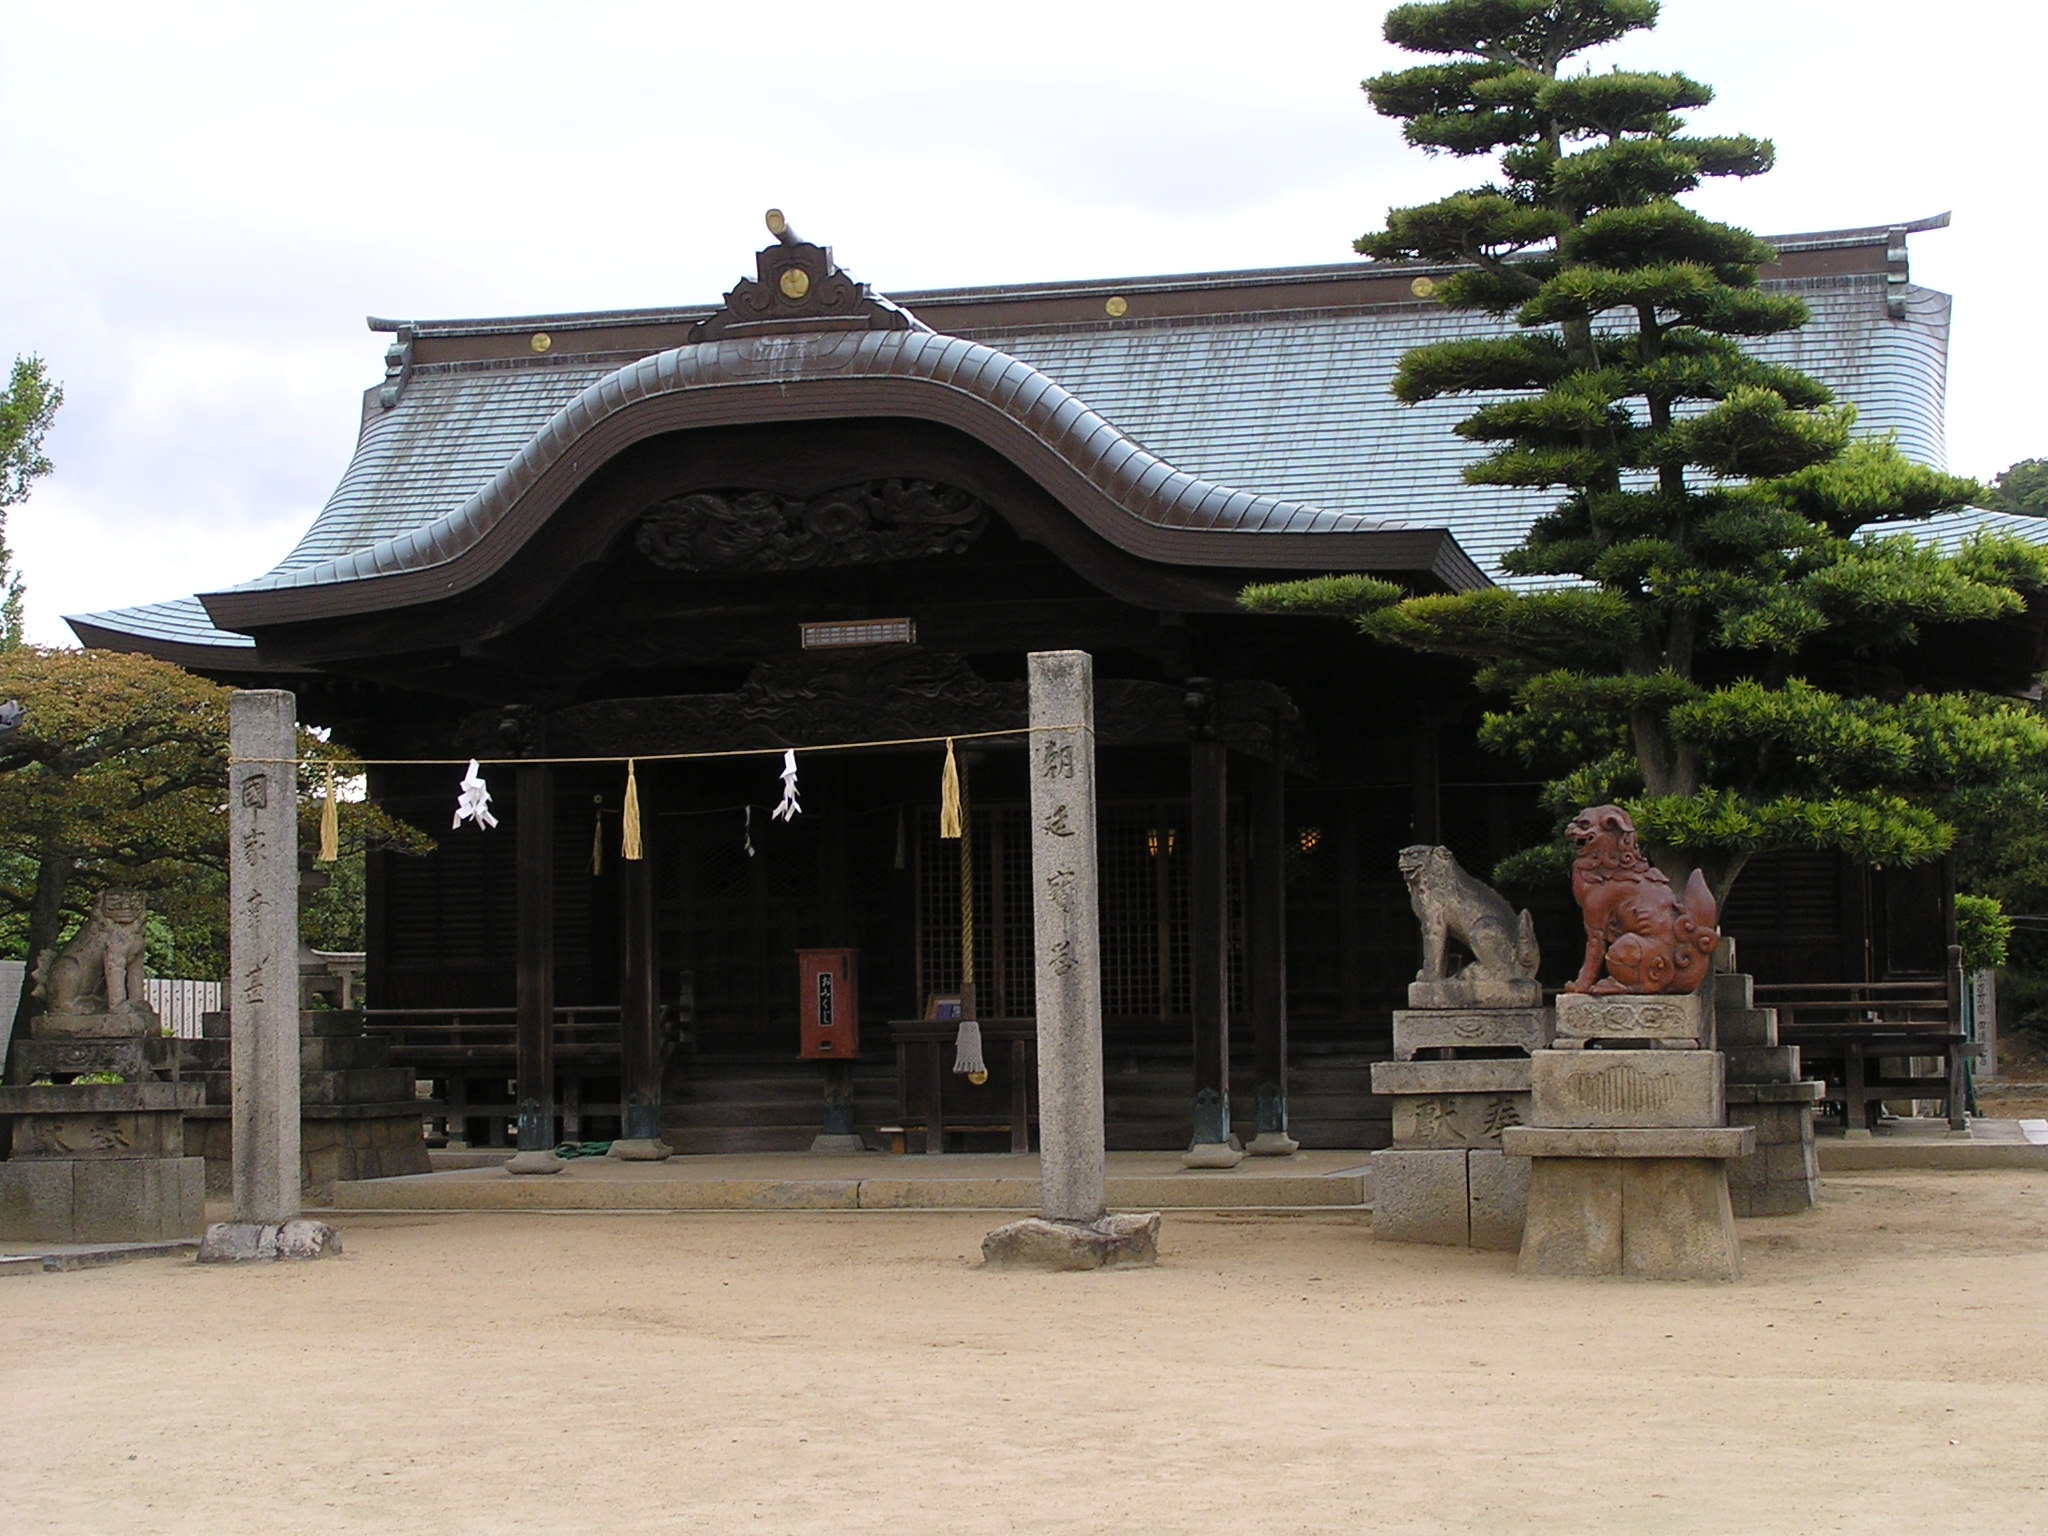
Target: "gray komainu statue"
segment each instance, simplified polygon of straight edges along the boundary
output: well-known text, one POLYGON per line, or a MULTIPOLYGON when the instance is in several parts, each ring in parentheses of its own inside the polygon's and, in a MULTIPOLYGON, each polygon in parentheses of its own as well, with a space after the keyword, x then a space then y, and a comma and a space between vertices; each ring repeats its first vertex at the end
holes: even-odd
POLYGON ((34 972, 34 995, 43 1000, 47 1013, 54 1015, 149 1013, 144 994, 146 897, 135 891, 103 890, 96 898, 84 925, 60 951, 44 950, 34 972))
POLYGON ((1448 941, 1455 940, 1472 953, 1473 961, 1456 974, 1458 980, 1503 982, 1535 979, 1540 959, 1533 919, 1526 909, 1518 915, 1498 893, 1463 870, 1449 847, 1417 845, 1400 850, 1399 865, 1422 929, 1423 955, 1418 982, 1439 982, 1450 978, 1446 970, 1448 941))

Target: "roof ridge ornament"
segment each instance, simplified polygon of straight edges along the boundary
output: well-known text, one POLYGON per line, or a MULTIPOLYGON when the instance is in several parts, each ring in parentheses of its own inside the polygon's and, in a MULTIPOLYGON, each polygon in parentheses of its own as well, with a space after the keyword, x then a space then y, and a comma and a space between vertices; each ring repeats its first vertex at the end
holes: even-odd
POLYGON ((835 263, 831 249, 801 240, 780 210, 770 208, 764 220, 777 241, 756 254, 757 276, 742 280, 726 293, 722 308, 690 328, 689 339, 695 342, 750 335, 805 331, 882 330, 930 330, 912 314, 854 279, 835 263))

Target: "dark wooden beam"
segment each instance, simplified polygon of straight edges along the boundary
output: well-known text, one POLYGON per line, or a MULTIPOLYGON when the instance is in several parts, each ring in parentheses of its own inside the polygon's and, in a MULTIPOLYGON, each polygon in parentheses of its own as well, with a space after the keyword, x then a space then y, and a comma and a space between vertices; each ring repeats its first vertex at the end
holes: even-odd
POLYGON ((1288 1031, 1286 953, 1286 880, 1287 838, 1284 766, 1276 764, 1254 769, 1250 825, 1248 986, 1255 1042, 1256 1133, 1251 1151, 1282 1153, 1293 1149, 1288 1130, 1287 1083, 1288 1031))
POLYGON ((554 996, 553 767, 528 763, 518 767, 513 811, 516 846, 516 1006, 518 1102, 518 1145, 521 1152, 549 1152, 555 1144, 553 1034, 554 996))
POLYGON ((1219 740, 1198 738, 1191 746, 1192 806, 1190 827, 1192 996, 1194 1047, 1194 1141, 1197 1145, 1229 1142, 1229 982, 1227 749, 1219 740))
MULTIPOLYGON (((620 860, 619 872, 622 1135, 628 1141, 658 1141, 661 1135, 661 1081, 657 1028, 655 944, 651 860, 645 858, 620 860)), ((647 814, 643 789, 641 814, 647 814)))

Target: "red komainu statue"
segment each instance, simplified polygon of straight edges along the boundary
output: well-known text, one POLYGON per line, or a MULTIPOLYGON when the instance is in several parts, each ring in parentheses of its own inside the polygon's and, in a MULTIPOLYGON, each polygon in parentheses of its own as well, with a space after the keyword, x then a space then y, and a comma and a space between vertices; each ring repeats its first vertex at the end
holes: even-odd
POLYGON ((1641 852, 1632 819, 1618 806, 1604 805, 1584 810, 1571 821, 1566 833, 1581 850, 1573 865, 1572 888, 1585 924, 1587 943, 1582 971, 1564 988, 1567 992, 1601 994, 1686 994, 1696 991, 1709 972, 1709 962, 1719 943, 1717 907, 1701 873, 1695 869, 1682 896, 1673 895, 1668 878, 1641 852))

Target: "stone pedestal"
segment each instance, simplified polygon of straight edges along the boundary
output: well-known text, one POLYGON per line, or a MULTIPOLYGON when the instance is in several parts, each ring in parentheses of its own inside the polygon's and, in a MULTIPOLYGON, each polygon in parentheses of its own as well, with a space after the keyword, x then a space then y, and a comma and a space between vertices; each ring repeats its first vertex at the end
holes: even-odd
POLYGON ((0 1236, 12 1240, 61 1242, 158 1241, 196 1236, 205 1223, 203 1160, 183 1155, 182 1113, 199 1102, 200 1086, 151 1080, 114 1084, 0 1087, 0 1114, 13 1116, 12 1157, 0 1166, 0 1236))
POLYGON ((1564 995, 1558 998, 1556 1045, 1531 1059, 1530 1124, 1503 1132, 1502 1150, 1531 1158, 1529 1200, 1517 1271, 1537 1275, 1618 1275, 1644 1279, 1733 1280, 1741 1272, 1726 1165, 1754 1149, 1755 1134, 1748 1126, 1726 1127, 1725 1059, 1712 1047, 1715 1023, 1711 995, 1564 995))
POLYGON ((1727 1162, 1753 1148, 1753 1132, 1747 1127, 1664 1129, 1564 1129, 1521 1127, 1505 1134, 1504 1150, 1530 1158, 1528 1206, 1517 1269, 1524 1275, 1585 1276, 1615 1275, 1641 1279, 1730 1281, 1740 1276, 1740 1257, 1728 1187, 1727 1162))
POLYGON ((1560 994, 1555 1000, 1556 1037, 1551 1046, 1559 1050, 1583 1049, 1602 1045, 1670 1049, 1715 1049, 1714 1018, 1711 995, 1702 992, 1693 994, 1615 995, 1560 994))
MULTIPOLYGON (((324 1202, 337 1182, 430 1172, 423 1122, 438 1106, 417 1096, 417 1077, 411 1068, 391 1065, 389 1042, 366 1034, 360 1012, 305 1008, 299 1012, 300 1157, 304 1198, 324 1202)), ((187 1112, 186 1133, 189 1148, 205 1158, 208 1192, 226 1196, 232 1188, 233 1131, 230 1017, 221 1011, 203 1016, 201 1039, 176 1042, 182 1074, 204 1085, 204 1103, 187 1112)))
MULTIPOLYGON (((1527 1186, 1527 1161, 1503 1155, 1501 1137, 1504 1130, 1529 1121, 1532 1063, 1525 1052, 1548 1040, 1554 1024, 1548 1009, 1519 1007, 1411 1009, 1394 1014, 1395 1061, 1376 1064, 1372 1074, 1373 1091, 1392 1100, 1393 1146, 1373 1153, 1373 1232, 1376 1238, 1503 1250, 1519 1246, 1527 1186)), ((1449 983, 1414 983, 1411 1001, 1421 989, 1453 986, 1449 983)), ((1488 983, 1499 989, 1516 983, 1488 983)))
POLYGON ((1818 1201, 1819 1173, 1812 1117, 1825 1088, 1822 1083, 1803 1081, 1798 1047, 1778 1044, 1776 1010, 1755 1007, 1752 978, 1734 970, 1733 941, 1724 941, 1723 951, 1715 957, 1730 968, 1714 973, 1716 1036, 1727 1061, 1728 1124, 1751 1126, 1755 1132, 1755 1150, 1729 1166, 1730 1195, 1737 1217, 1791 1214, 1811 1209, 1818 1201))

